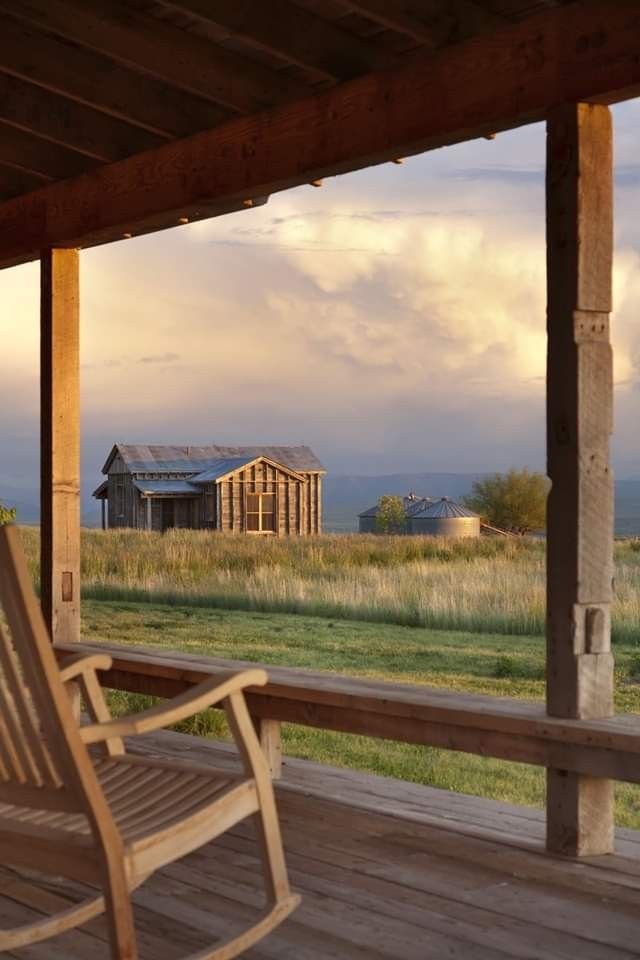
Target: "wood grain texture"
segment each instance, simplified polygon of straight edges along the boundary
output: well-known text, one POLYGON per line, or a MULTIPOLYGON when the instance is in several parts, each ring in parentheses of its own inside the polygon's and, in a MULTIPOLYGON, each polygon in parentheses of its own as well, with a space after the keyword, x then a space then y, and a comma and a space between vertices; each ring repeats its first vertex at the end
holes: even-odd
POLYGON ((82 904, 0 930, 0 953, 50 937, 105 910, 112 960, 137 960, 138 953, 130 893, 154 871, 209 842, 249 815, 257 818, 267 906, 242 932, 190 955, 192 960, 228 960, 265 936, 299 904, 299 897, 290 893, 270 775, 245 704, 243 687, 264 683, 266 674, 259 670, 228 676, 222 684, 211 678, 166 705, 155 706, 135 716, 111 720, 101 695, 84 682, 92 723, 82 727, 74 716, 67 687, 77 678, 95 679, 97 669, 110 666, 109 657, 80 658, 76 657, 59 671, 15 525, 0 527, 0 604, 11 636, 0 630, 0 693, 4 707, 0 719, 0 856, 2 863, 92 883, 101 891, 82 904), (244 764, 245 777, 124 754, 121 739, 161 727, 221 700, 244 764), (94 759, 84 744, 115 740, 115 748, 94 759))
MULTIPOLYGON (((112 162, 133 154, 159 145, 165 138, 93 110, 79 103, 68 100, 7 74, 0 74, 0 119, 41 139, 67 148, 90 159, 102 162, 112 162)), ((47 147, 41 143, 43 154, 47 147)))
POLYGON ((51 94, 59 95, 131 125, 162 139, 190 134, 194 131, 209 128, 229 116, 227 111, 211 103, 165 84, 150 76, 135 72, 107 57, 82 47, 72 45, 55 35, 43 33, 32 26, 3 15, 0 36, 0 68, 2 72, 42 88, 51 94))
POLYGON ((79 371, 79 255, 77 250, 45 250, 41 257, 41 599, 44 616, 53 640, 72 642, 80 639, 80 424, 79 371), (63 577, 67 586, 63 596, 63 577))
POLYGON ((324 78, 343 79, 374 69, 389 65, 389 58, 381 54, 365 41, 288 0, 270 0, 269 5, 253 3, 249 0, 176 0, 174 6, 196 16, 206 23, 212 23, 225 28, 247 43, 280 56, 288 63, 294 63, 312 70, 324 78))
POLYGON ((550 109, 568 101, 604 98, 612 101, 633 95, 640 87, 640 62, 637 57, 640 9, 626 0, 591 0, 546 12, 393 70, 370 74, 313 97, 247 117, 238 118, 211 130, 113 164, 69 182, 56 184, 0 206, 0 266, 6 266, 34 258, 42 246, 88 245, 120 238, 124 234, 175 225, 181 217, 197 218, 216 212, 210 208, 218 202, 236 202, 358 168, 542 119, 550 109))
POLYGON ((106 6, 94 0, 1 0, 0 8, 24 20, 103 54, 179 88, 234 111, 247 112, 269 105, 299 93, 298 86, 274 71, 223 48, 212 45, 205 39, 176 28, 169 24, 144 14, 124 3, 112 0, 106 6))
MULTIPOLYGON (((276 790, 291 881, 303 897, 302 905, 289 922, 246 954, 246 960, 441 960, 445 957, 460 960, 631 960, 637 956, 638 834, 628 830, 617 831, 621 855, 578 862, 545 854, 543 814, 535 810, 290 758, 276 790)), ((141 960, 179 960, 243 925, 260 904, 259 864, 251 824, 240 824, 211 844, 154 874, 137 892, 137 926, 141 960)), ((19 876, 5 867, 0 870, 0 910, 10 921, 59 909, 86 896, 86 888, 76 883, 19 876)), ((166 732, 133 742, 142 757, 238 773, 237 758, 230 745, 166 732)), ((105 960, 105 929, 94 920, 81 931, 30 949, 29 960, 105 960)))
MULTIPOLYGON (((610 649, 610 611, 613 577, 613 481, 609 458, 609 438, 612 427, 613 375, 608 316, 611 306, 613 242, 613 176, 611 116, 606 106, 580 104, 561 107, 552 114, 548 123, 547 182, 548 312, 548 374, 547 419, 548 471, 552 484, 548 505, 547 546, 547 702, 549 713, 559 717, 600 718, 613 714, 613 659, 610 649)), ((579 776, 561 769, 548 772, 548 842, 552 849, 575 855, 611 852, 613 841, 613 785, 606 780, 579 776)))
MULTIPOLYGON (((269 679, 266 686, 247 690, 247 697, 252 717, 439 747, 566 770, 587 775, 639 782, 640 731, 636 717, 620 716, 597 720, 573 720, 548 716, 542 704, 485 696, 455 694, 425 687, 354 678, 299 669, 268 666, 269 679)), ((107 652, 112 658, 113 666, 102 678, 106 687, 170 698, 211 677, 257 666, 251 663, 136 648, 98 644, 80 644, 83 653, 107 652)), ((77 648, 62 644, 55 649, 61 659, 77 648)))

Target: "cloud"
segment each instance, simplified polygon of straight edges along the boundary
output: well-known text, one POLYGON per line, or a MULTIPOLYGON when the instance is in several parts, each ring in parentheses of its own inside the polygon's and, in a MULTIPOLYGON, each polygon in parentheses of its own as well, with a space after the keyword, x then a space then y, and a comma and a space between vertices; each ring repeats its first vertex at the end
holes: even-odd
MULTIPOLYGON (((82 375, 83 441, 90 485, 114 439, 148 442, 308 442, 333 469, 376 472, 385 469, 498 469, 520 463, 542 466, 544 445, 545 309, 544 195, 541 176, 545 129, 538 127, 410 160, 402 167, 386 166, 326 182, 321 191, 302 188, 275 196, 266 207, 82 253, 82 375)), ((0 336, 6 345, 0 364, 0 469, 15 460, 10 436, 23 435, 37 452, 38 374, 38 276, 35 267, 0 273, 0 336)), ((625 203, 618 212, 619 242, 615 264, 615 316, 618 458, 636 445, 640 347, 635 305, 640 297, 634 154, 638 140, 623 142, 625 203)))
POLYGON ((173 364, 180 360, 180 355, 172 352, 167 352, 162 354, 145 356, 139 358, 137 362, 143 364, 160 364, 164 365, 173 364))
POLYGON ((442 175, 452 179, 478 183, 485 181, 493 181, 515 185, 522 185, 527 186, 531 184, 541 185, 544 181, 544 168, 527 169, 503 166, 492 166, 490 167, 474 167, 458 168, 449 173, 443 173, 442 175))

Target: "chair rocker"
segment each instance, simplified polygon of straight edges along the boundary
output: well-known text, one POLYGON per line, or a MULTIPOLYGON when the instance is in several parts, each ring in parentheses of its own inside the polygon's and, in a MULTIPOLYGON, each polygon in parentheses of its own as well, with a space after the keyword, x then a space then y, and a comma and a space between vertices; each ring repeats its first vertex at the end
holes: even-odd
POLYGON ((188 960, 229 960, 264 937, 296 907, 300 898, 290 892, 270 774, 245 703, 244 687, 266 684, 267 674, 259 668, 210 678, 168 702, 122 719, 111 719, 96 673, 111 666, 109 655, 73 656, 58 666, 14 526, 0 527, 0 599, 9 632, 0 625, 0 861, 94 885, 102 893, 63 912, 11 930, 0 931, 0 952, 16 949, 66 931, 106 911, 113 960, 138 960, 130 894, 154 871, 204 845, 248 816, 255 816, 266 887, 266 907, 253 926, 229 940, 191 954, 188 960), (127 754, 121 738, 158 730, 218 703, 224 708, 242 760, 243 774, 233 775, 211 769, 127 754), (68 685, 72 680, 81 690, 90 722, 82 727, 75 714, 68 685))

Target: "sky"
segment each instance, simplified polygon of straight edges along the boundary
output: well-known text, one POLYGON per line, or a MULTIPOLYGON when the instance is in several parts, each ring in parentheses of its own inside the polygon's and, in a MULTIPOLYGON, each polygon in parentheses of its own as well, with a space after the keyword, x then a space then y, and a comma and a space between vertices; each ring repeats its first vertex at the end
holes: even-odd
MULTIPOLYGON (((545 270, 544 219, 544 125, 534 126, 384 165, 275 195, 266 206, 81 253, 82 449, 85 492, 99 483, 101 465, 113 443, 309 443, 333 475, 405 472, 484 472, 524 466, 544 470, 545 270)), ((638 411, 640 395, 640 100, 614 107, 616 158, 616 242, 613 327, 616 393, 614 468, 619 479, 640 478, 638 411)), ((28 265, 0 272, 0 496, 38 487, 38 266, 28 265)))

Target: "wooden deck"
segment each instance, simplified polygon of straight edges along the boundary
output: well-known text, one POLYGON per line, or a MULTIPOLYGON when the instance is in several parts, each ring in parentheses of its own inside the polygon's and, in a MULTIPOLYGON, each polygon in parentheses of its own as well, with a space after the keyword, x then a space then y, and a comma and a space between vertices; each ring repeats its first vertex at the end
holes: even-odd
MULTIPOLYGON (((288 758, 277 790, 292 883, 303 896, 303 906, 278 930, 246 955, 248 960, 350 960, 454 958, 485 960, 510 957, 615 960, 640 956, 640 834, 619 830, 617 855, 573 861, 543 855, 543 818, 538 812, 288 758)), ((250 823, 157 874, 135 894, 137 926, 143 960, 177 960, 248 922, 258 903, 259 879, 250 823), (225 906, 224 917, 219 911, 220 896, 225 906)), ((15 925, 83 895, 80 887, 50 878, 46 883, 2 867, 0 871, 0 925, 15 925)), ((99 918, 72 934, 6 955, 31 960, 108 960, 105 925, 99 918)), ((136 749, 227 767, 236 762, 230 747, 169 732, 138 740, 136 749)))

